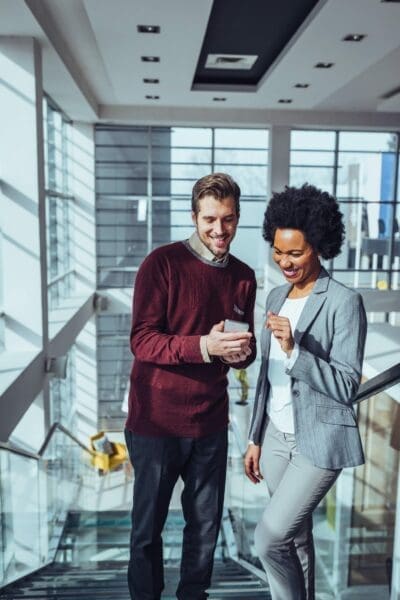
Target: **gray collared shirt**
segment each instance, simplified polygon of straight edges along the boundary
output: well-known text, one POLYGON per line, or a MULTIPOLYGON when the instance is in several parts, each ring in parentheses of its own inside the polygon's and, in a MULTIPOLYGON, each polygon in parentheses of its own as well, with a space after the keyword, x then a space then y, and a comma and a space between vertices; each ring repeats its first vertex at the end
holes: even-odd
POLYGON ((207 247, 201 240, 198 235, 196 230, 190 237, 187 241, 191 249, 200 257, 210 262, 214 262, 224 266, 228 263, 229 259, 229 251, 221 258, 217 258, 207 247))
MULTIPOLYGON (((224 266, 228 263, 229 259, 229 255, 228 251, 222 258, 217 258, 207 247, 200 239, 196 231, 195 231, 187 241, 188 244, 193 252, 199 256, 200 258, 210 262, 216 263, 220 266, 224 266)), ((200 348, 201 352, 204 362, 208 363, 212 362, 212 357, 209 355, 207 347, 207 335, 200 336, 200 348)))

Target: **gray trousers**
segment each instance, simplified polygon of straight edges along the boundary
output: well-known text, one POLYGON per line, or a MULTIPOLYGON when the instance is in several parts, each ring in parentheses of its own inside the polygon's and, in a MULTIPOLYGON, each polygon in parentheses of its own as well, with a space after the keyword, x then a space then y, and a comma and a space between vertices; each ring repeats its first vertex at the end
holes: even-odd
POLYGON ((314 600, 314 549, 312 531, 312 512, 340 474, 340 470, 323 469, 313 465, 309 459, 299 453, 296 449, 295 435, 279 432, 270 421, 266 433, 261 455, 261 469, 270 495, 270 499, 255 530, 255 543, 258 554, 267 574, 273 600, 314 600))

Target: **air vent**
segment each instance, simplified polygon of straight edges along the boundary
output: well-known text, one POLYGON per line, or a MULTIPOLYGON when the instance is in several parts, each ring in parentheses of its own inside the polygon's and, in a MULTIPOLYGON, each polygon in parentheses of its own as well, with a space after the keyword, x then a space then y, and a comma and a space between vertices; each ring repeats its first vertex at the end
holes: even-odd
POLYGON ((258 57, 257 55, 216 54, 208 54, 207 59, 205 64, 205 68, 210 69, 240 70, 250 70, 255 63, 258 57))

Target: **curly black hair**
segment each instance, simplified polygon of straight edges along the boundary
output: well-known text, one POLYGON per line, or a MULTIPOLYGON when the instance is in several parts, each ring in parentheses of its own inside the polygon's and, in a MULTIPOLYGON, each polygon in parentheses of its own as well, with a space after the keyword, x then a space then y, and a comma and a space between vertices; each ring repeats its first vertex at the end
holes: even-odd
POLYGON ((299 188, 286 186, 283 192, 273 194, 265 212, 263 227, 263 238, 273 246, 276 229, 281 228, 297 229, 302 231, 308 243, 325 259, 331 259, 339 254, 344 238, 344 227, 338 203, 333 196, 307 183, 299 188))

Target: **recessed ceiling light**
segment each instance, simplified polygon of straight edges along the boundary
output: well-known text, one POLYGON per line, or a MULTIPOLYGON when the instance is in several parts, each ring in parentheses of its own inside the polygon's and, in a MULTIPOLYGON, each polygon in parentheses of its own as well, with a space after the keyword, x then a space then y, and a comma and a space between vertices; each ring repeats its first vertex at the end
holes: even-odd
POLYGON ((141 59, 144 62, 160 62, 160 57, 156 56, 142 56, 141 59))
POLYGON ((140 33, 149 33, 156 34, 160 33, 160 26, 154 25, 138 25, 137 27, 137 31, 140 33))
POLYGON ((213 101, 217 102, 221 102, 226 101, 226 97, 213 97, 213 101))
POLYGON ((342 38, 342 41, 361 42, 366 36, 366 34, 347 34, 346 36, 342 38))
POLYGON ((283 104, 287 104, 292 103, 292 99, 288 99, 282 98, 283 99, 279 99, 278 102, 283 104))
POLYGON ((157 100, 161 97, 157 95, 146 95, 145 98, 149 100, 157 100))
POLYGON ((327 69, 331 68, 334 64, 335 63, 329 62, 317 62, 319 63, 315 64, 315 68, 326 69, 327 69))
POLYGON ((298 83, 293 87, 301 89, 305 89, 309 87, 311 85, 307 83, 298 83))
POLYGON ((143 83, 150 84, 158 84, 160 80, 156 78, 143 78, 143 83))

